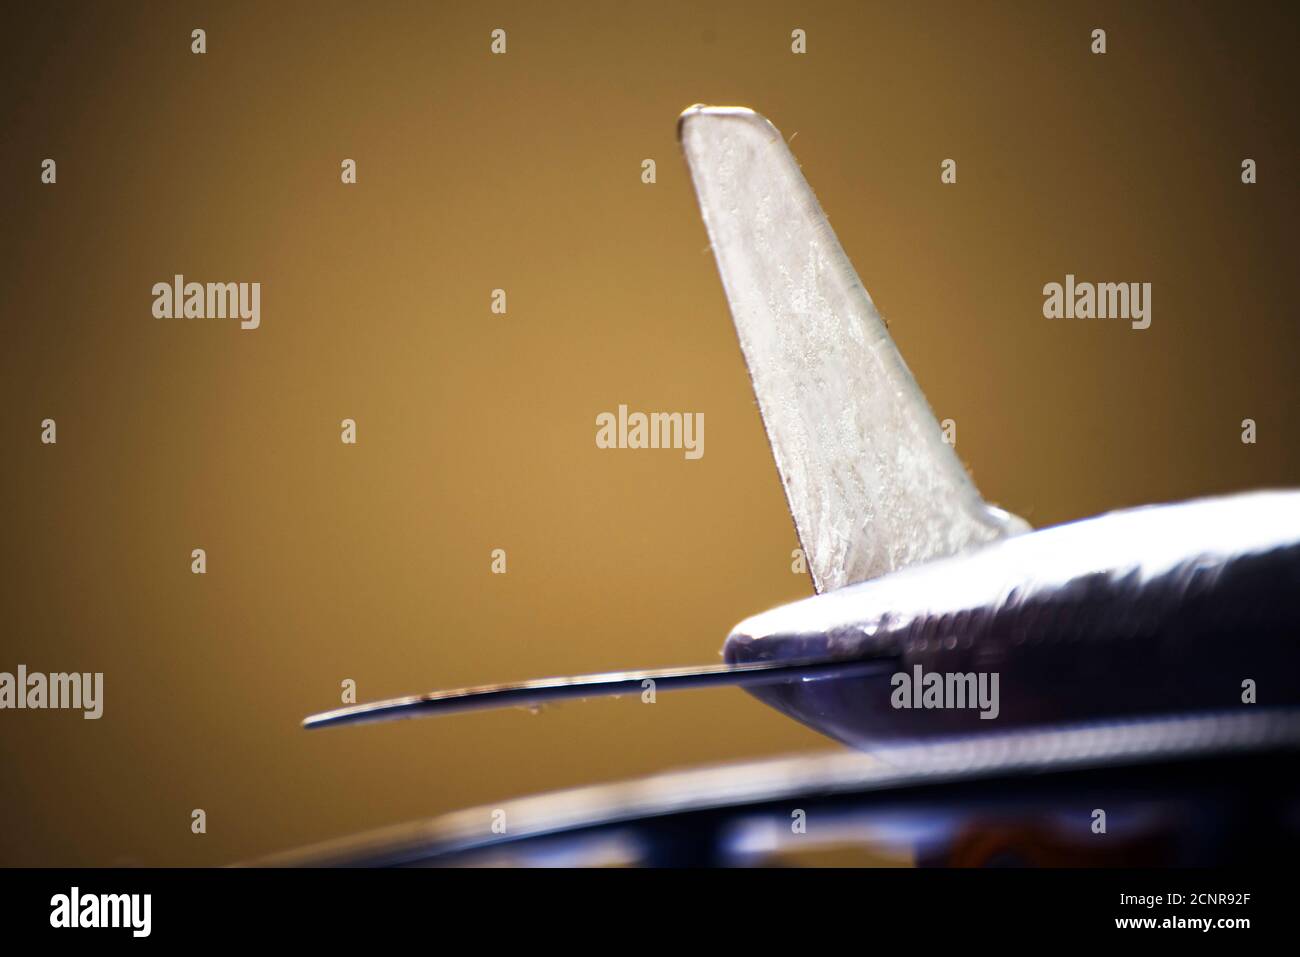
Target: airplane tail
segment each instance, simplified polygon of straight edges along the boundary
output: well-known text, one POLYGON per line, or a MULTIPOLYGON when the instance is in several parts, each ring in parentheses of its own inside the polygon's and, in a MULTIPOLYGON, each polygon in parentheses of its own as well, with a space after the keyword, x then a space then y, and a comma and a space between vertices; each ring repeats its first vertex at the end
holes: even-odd
POLYGON ((694 106, 683 112, 677 129, 777 466, 817 592, 827 591, 1030 529, 1022 520, 984 502, 953 451, 780 133, 762 116, 745 108, 694 106))
MULTIPOLYGON (((748 109, 695 106, 681 115, 679 134, 777 465, 817 591, 824 592, 1028 530, 1026 522, 984 502, 951 448, 781 136, 767 120, 748 109)), ((895 665, 890 655, 866 655, 852 662, 821 655, 806 659, 564 677, 435 692, 347 707, 306 718, 308 729, 508 706, 534 707, 565 699, 726 685, 749 687, 886 674, 895 665)))

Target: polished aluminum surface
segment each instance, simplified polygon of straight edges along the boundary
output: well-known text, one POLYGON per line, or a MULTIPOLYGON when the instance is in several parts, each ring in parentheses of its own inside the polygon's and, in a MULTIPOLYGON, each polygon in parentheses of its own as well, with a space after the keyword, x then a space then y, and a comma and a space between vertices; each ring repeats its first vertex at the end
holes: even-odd
POLYGON ((891 675, 754 688, 755 696, 823 733, 865 749, 885 739, 986 731, 995 726, 1084 720, 1097 717, 1216 708, 1250 709, 1248 681, 1258 703, 1300 705, 1300 491, 1253 493, 1120 511, 1031 533, 844 589, 785 605, 739 623, 725 644, 725 658, 736 663, 795 658, 890 659, 899 663, 894 674, 998 675, 1000 704, 995 720, 985 720, 974 708, 899 708, 891 675))

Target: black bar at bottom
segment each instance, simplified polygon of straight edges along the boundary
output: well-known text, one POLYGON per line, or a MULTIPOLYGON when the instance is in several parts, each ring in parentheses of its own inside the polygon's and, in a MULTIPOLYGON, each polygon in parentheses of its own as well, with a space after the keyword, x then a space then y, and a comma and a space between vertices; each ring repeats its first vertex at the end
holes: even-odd
POLYGON ((1294 879, 1280 870, 921 870, 901 869, 775 870, 410 870, 72 869, 0 870, 0 919, 6 944, 25 941, 84 945, 161 943, 293 943, 297 953, 305 945, 416 943, 433 951, 481 945, 497 953, 503 945, 601 949, 635 943, 679 945, 716 940, 798 943, 802 951, 856 942, 864 952, 901 933, 928 944, 944 939, 988 946, 1004 941, 1074 941, 1081 937, 1177 942, 1197 937, 1231 945, 1262 932, 1276 939, 1294 922, 1294 879), (90 908, 125 927, 53 927, 66 918, 74 886, 83 910, 88 896, 99 898, 90 908), (116 898, 100 910, 103 895, 147 895, 148 935, 143 935, 144 898, 116 898))

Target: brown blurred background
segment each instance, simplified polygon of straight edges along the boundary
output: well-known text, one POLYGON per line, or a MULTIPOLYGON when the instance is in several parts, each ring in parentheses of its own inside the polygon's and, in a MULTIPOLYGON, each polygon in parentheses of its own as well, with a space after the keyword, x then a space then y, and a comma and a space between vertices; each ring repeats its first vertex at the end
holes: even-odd
POLYGON ((957 449, 986 496, 1042 525, 1149 501, 1300 483, 1296 322, 1296 22, 1285 5, 916 3, 215 4, 50 4, 11 13, 0 37, 3 231, 0 449, 4 519, 0 670, 105 671, 105 716, 96 723, 73 712, 0 711, 0 864, 215 864, 523 793, 714 761, 837 746, 732 690, 664 694, 653 707, 632 698, 309 733, 298 720, 339 703, 341 680, 355 679, 360 700, 465 684, 572 672, 709 662, 739 618, 811 591, 789 566, 796 542, 675 136, 675 116, 692 102, 747 104, 784 132, 938 416, 957 420, 957 449), (1087 281, 1152 281, 1153 325, 1044 320, 1041 286, 1070 272, 1087 281), (706 456, 596 449, 594 415, 617 408, 704 411, 706 456), (151 286, 178 272, 195 281, 261 281, 262 325, 153 319, 151 286), (508 54, 488 54, 492 28, 508 30, 508 54), (490 550, 507 549, 509 574, 490 575, 490 550), (940 185, 939 163, 958 160, 958 185, 940 185), (1089 53, 1092 28, 1107 29, 1109 53, 1089 53), (58 420, 58 445, 39 443, 44 417, 58 420), (508 291, 508 316, 489 313, 495 287, 508 291), (358 185, 340 184, 342 159, 358 161, 358 185), (1239 182, 1244 157, 1258 161, 1258 185, 1239 182), (344 417, 358 421, 358 445, 339 442, 344 417), (1244 417, 1258 420, 1258 445, 1239 441, 1244 417), (208 834, 190 833, 191 808, 208 812, 208 834), (790 53, 791 29, 807 30, 808 54, 790 53), (57 185, 40 184, 43 158, 57 159, 57 185), (190 574, 194 547, 207 549, 208 574, 190 574), (193 28, 207 30, 207 54, 189 52, 193 28), (640 182, 642 159, 657 160, 658 183, 640 182))

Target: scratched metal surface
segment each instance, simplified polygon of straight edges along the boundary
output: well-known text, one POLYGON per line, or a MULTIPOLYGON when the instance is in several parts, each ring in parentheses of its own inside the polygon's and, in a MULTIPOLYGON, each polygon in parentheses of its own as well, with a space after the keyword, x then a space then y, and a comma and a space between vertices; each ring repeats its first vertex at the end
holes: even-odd
POLYGON ((824 592, 1027 529, 1021 520, 987 507, 951 448, 942 439, 940 427, 779 132, 762 116, 741 108, 694 107, 681 116, 679 135, 780 476, 817 591, 824 592))
POLYGON ((898 709, 891 703, 891 674, 834 681, 802 681, 751 689, 758 698, 818 730, 856 747, 871 748, 888 739, 989 731, 997 727, 1213 708, 1244 709, 1242 681, 1254 680, 1259 704, 1300 704, 1300 492, 1262 492, 1126 510, 1039 531, 774 609, 739 623, 723 648, 728 663, 827 657, 845 660, 893 658, 897 672, 998 673, 1000 709, 996 719, 981 719, 975 709, 898 709))

